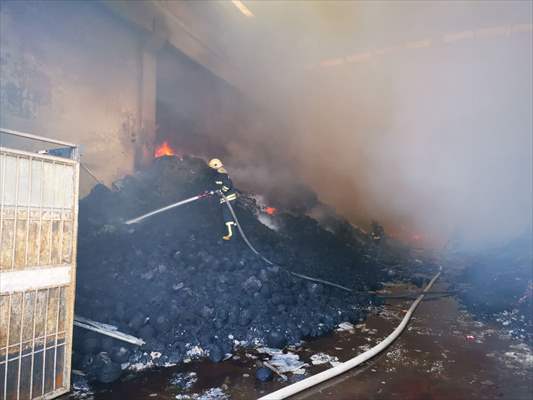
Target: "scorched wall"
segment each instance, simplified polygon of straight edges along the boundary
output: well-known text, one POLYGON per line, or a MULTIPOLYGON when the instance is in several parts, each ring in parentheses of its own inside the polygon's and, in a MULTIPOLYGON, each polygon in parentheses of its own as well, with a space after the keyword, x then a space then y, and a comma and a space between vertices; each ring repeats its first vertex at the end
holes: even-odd
MULTIPOLYGON (((0 126, 6 128, 74 142, 82 145, 82 160, 99 178, 108 183, 132 170, 136 164, 142 163, 152 139, 155 110, 155 59, 142 45, 145 41, 141 33, 114 16, 102 5, 92 2, 47 2, 1 2, 0 14, 0 126)), ((82 174, 82 195, 95 183, 90 177, 82 174)), ((1 143, 9 146, 5 136, 1 143)))

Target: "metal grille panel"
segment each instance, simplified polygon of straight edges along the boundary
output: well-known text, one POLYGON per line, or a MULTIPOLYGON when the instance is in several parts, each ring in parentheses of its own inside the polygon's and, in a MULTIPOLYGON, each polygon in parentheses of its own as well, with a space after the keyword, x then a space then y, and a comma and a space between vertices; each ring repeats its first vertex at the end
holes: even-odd
POLYGON ((4 148, 0 147, 0 399, 17 400, 52 398, 70 390, 70 366, 74 296, 76 238, 79 164, 74 160, 4 148))

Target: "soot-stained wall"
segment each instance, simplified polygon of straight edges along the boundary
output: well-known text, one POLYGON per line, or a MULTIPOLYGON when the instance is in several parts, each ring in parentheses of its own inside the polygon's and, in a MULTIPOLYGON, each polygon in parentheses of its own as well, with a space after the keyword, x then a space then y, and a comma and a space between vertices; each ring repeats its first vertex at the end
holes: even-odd
POLYGON ((286 158, 280 157, 286 144, 287 137, 280 133, 287 131, 284 123, 274 111, 258 103, 234 86, 229 84, 169 45, 160 51, 157 58, 157 143, 167 141, 179 155, 190 154, 208 159, 213 157, 222 158, 229 170, 234 181, 240 189, 253 191, 269 196, 276 190, 294 183, 294 177, 289 176, 286 158))
MULTIPOLYGON (((130 172, 143 156, 143 149, 150 140, 150 117, 146 115, 146 109, 155 110, 155 105, 147 107, 146 80, 148 73, 155 74, 155 62, 148 64, 153 66, 154 71, 143 71, 143 66, 147 64, 141 33, 114 16, 105 7, 95 2, 63 1, 19 2, 1 2, 0 15, 0 126, 7 128, 82 144, 82 160, 99 178, 108 183, 130 172)), ((82 175, 82 195, 95 182, 87 176, 82 175)))

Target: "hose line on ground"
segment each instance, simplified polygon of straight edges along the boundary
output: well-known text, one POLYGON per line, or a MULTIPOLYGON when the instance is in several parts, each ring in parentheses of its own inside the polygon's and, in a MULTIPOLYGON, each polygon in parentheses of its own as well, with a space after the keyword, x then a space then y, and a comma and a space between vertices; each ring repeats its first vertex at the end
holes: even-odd
POLYGON ((285 387, 262 397, 257 400, 280 400, 285 399, 298 393, 339 375, 359 365, 380 353, 399 337, 407 325, 412 315, 421 301, 441 274, 442 268, 441 266, 438 273, 432 279, 421 294, 413 303, 396 329, 381 342, 369 350, 349 360, 327 370, 285 387))
POLYGON ((343 290, 350 292, 353 292, 353 290, 347 287, 332 282, 317 278, 310 277, 306 275, 301 274, 290 271, 283 267, 271 261, 265 257, 258 251, 255 248, 251 243, 244 232, 241 226, 232 206, 225 196, 221 191, 217 191, 222 197, 229 210, 244 241, 250 249, 254 253, 269 265, 276 266, 284 270, 294 276, 302 279, 327 285, 343 290))
MULTIPOLYGON (((345 362, 320 373, 285 387, 267 395, 257 400, 281 400, 287 398, 341 374, 361 364, 380 353, 396 340, 401 334, 407 325, 412 315, 427 293, 441 274, 442 267, 439 267, 439 271, 431 280, 415 301, 414 301, 402 320, 395 330, 381 342, 369 350, 345 362)), ((325 284, 351 292, 353 292, 353 290, 338 284, 320 279, 292 272, 272 262, 255 249, 246 236, 230 203, 221 191, 220 192, 231 214, 244 241, 252 251, 254 253, 268 264, 282 268, 292 275, 304 279, 325 284)))

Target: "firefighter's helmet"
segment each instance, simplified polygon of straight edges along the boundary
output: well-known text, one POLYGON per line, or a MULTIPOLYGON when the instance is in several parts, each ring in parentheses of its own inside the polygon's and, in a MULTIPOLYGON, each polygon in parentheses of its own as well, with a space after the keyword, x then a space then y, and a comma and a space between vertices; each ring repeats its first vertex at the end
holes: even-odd
POLYGON ((220 159, 214 158, 215 159, 211 159, 208 164, 210 168, 218 170, 219 168, 223 167, 223 164, 220 159))

